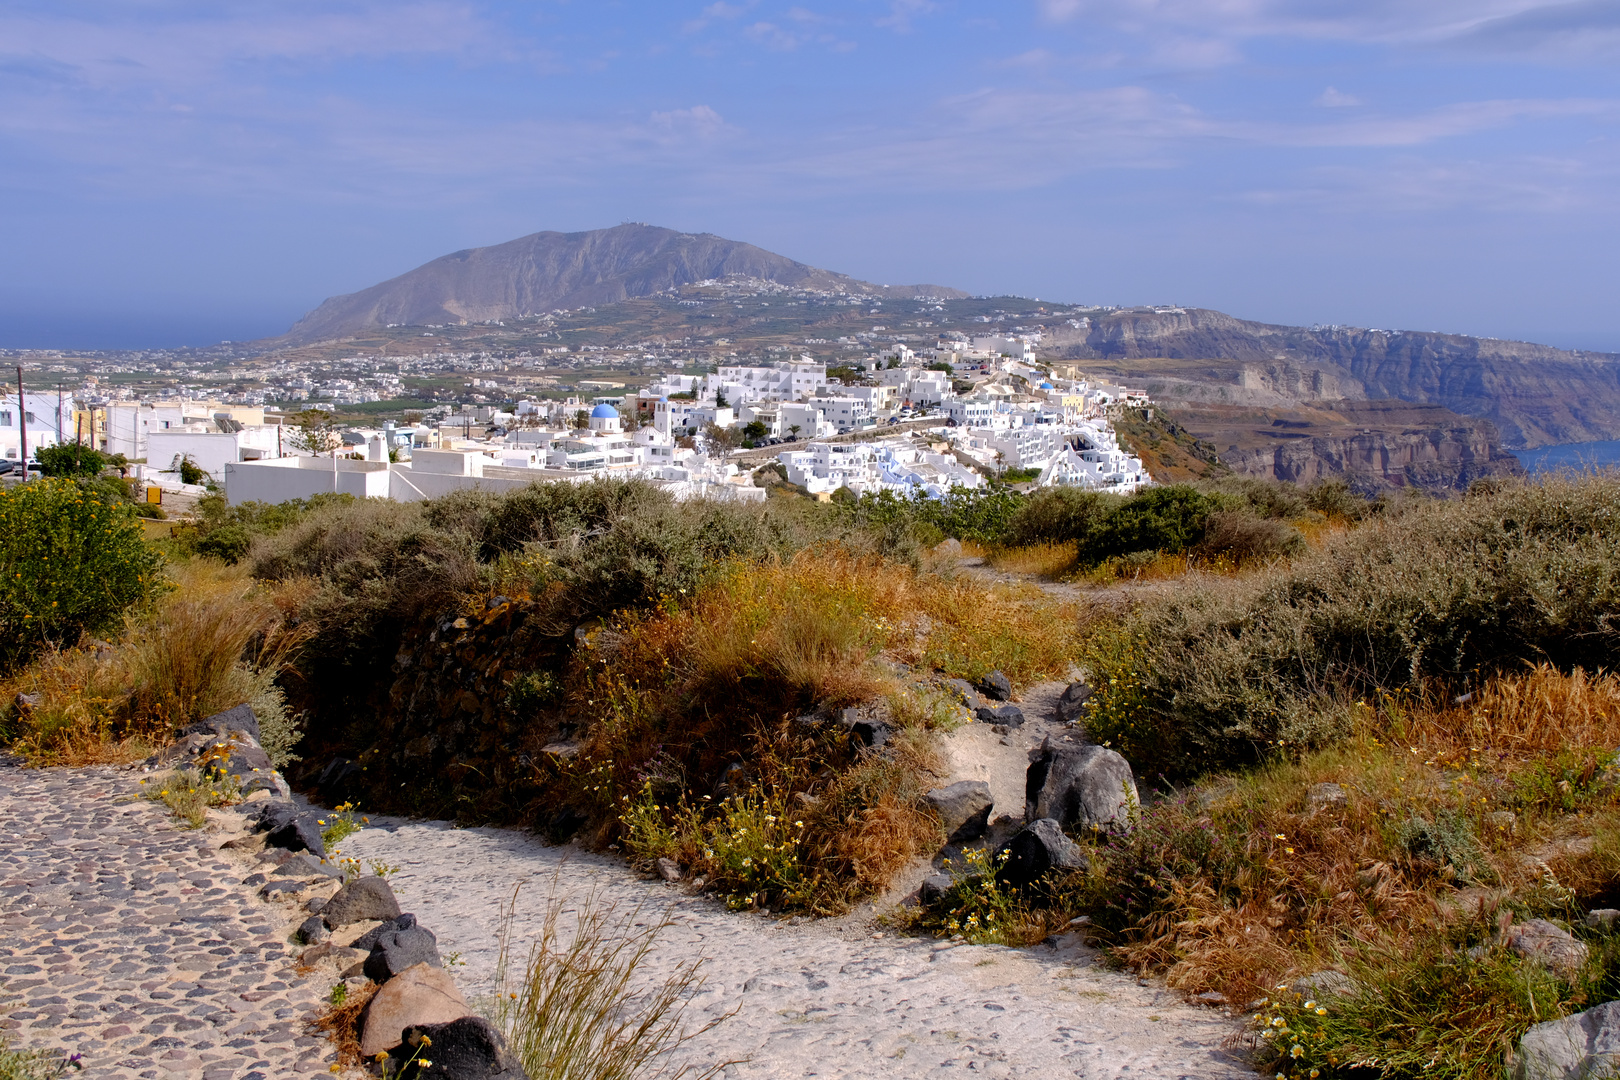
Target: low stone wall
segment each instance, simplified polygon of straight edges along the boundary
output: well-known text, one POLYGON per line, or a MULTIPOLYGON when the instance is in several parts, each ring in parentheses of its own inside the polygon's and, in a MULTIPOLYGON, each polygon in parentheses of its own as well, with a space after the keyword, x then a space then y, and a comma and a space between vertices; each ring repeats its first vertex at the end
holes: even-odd
POLYGON ((392 666, 386 698, 379 698, 372 714, 340 731, 328 720, 306 737, 306 765, 297 775, 301 787, 315 791, 328 805, 357 800, 372 810, 422 816, 530 823, 557 812, 538 803, 542 770, 548 766, 543 749, 561 716, 514 710, 510 705, 512 683, 535 672, 556 670, 564 661, 566 638, 527 601, 496 598, 482 612, 407 630, 392 666))
POLYGON ((293 936, 303 947, 295 959, 300 970, 325 975, 342 988, 333 1004, 364 1005, 335 1011, 333 1036, 341 1048, 358 1049, 365 1062, 397 1071, 413 1061, 422 1076, 458 1080, 528 1080, 497 1029, 473 1011, 446 970, 433 933, 402 908, 384 876, 359 874, 359 866, 341 861, 337 851, 328 851, 323 834, 335 820, 334 812, 298 804, 260 746, 256 719, 245 705, 183 729, 180 740, 147 760, 147 769, 193 768, 234 777, 248 799, 231 810, 238 832, 221 849, 254 862, 243 884, 256 887, 260 898, 281 905, 296 927, 293 936))

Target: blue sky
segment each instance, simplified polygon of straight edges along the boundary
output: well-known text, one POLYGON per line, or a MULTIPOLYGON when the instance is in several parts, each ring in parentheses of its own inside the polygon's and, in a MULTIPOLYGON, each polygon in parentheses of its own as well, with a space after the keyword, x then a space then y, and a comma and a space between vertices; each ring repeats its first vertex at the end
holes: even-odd
POLYGON ((885 283, 919 281, 1088 303, 1180 302, 1272 321, 1458 331, 1620 351, 1616 263, 1620 222, 1620 0, 844 0, 685 2, 410 0, 0 0, 0 345, 121 346, 192 343, 277 333, 326 296, 362 288, 447 252, 547 229, 576 230, 640 221, 749 241, 807 262, 885 283))

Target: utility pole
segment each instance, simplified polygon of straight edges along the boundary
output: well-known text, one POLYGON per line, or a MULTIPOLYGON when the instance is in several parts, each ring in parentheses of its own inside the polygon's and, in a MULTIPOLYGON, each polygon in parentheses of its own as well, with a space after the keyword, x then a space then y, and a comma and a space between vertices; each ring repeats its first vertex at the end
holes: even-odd
POLYGON ((19 403, 20 447, 20 462, 23 473, 22 479, 25 483, 28 477, 27 466, 27 436, 26 423, 27 413, 24 394, 22 368, 19 364, 16 369, 17 376, 19 403))

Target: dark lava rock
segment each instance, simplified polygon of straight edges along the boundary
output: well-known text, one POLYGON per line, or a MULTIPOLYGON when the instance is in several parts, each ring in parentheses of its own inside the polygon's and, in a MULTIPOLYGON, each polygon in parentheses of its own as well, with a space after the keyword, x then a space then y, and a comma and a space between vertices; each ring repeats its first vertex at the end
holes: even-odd
POLYGON ((1026 775, 1026 821, 1052 817, 1065 826, 1077 825, 1097 827, 1124 825, 1139 799, 1130 764, 1117 752, 1100 746, 1056 741, 1049 737, 1040 749, 1031 753, 1031 764, 1026 775))
POLYGON ((299 814, 269 831, 267 838, 269 844, 291 851, 307 851, 320 858, 326 855, 319 812, 308 811, 299 814))
POLYGON ((887 722, 865 716, 859 709, 845 709, 840 718, 840 724, 846 728, 852 740, 869 749, 878 749, 885 745, 893 735, 893 728, 887 722))
POLYGON ((951 875, 944 873, 931 874, 922 881, 917 897, 924 906, 934 904, 941 900, 951 889, 955 885, 955 880, 951 875))
POLYGON ((413 925, 407 928, 389 931, 379 934, 363 966, 364 975, 380 985, 416 964, 426 963, 434 967, 443 967, 436 945, 436 936, 425 928, 413 925))
POLYGON ((404 1029, 402 1045, 392 1053, 396 1062, 403 1063, 416 1053, 425 1036, 429 1045, 420 1056, 432 1063, 415 1075, 436 1080, 531 1080, 509 1048, 500 1032, 482 1017, 471 1016, 441 1024, 412 1025, 404 1029))
POLYGON ((975 711, 976 718, 983 723, 996 724, 1011 727, 1021 726, 1026 718, 1018 706, 1008 704, 997 706, 980 706, 975 711))
POLYGON ((320 943, 329 939, 331 934, 322 918, 318 915, 312 915, 301 924, 296 931, 296 936, 301 943, 311 945, 320 943))
POLYGON ((387 881, 380 877, 368 875, 347 882, 323 907, 321 914, 327 925, 334 929, 357 922, 372 920, 392 921, 402 915, 397 899, 387 881))
POLYGON ((1012 692, 1012 685, 1006 675, 999 670, 994 670, 975 683, 978 690, 988 698, 998 701, 1006 701, 1010 699, 1012 692))
POLYGON ((1059 698, 1056 707, 1056 715, 1059 720, 1066 723, 1076 723, 1084 717, 1094 689, 1082 680, 1070 684, 1059 698))
POLYGON ((987 782, 965 780, 925 793, 922 802, 939 814, 949 842, 960 843, 978 838, 984 834, 993 805, 990 788, 987 782))
POLYGON ((1025 889, 1052 870, 1086 869, 1089 865, 1079 847, 1063 833, 1058 822, 1048 817, 1034 822, 1014 836, 1005 849, 1005 860, 996 876, 1003 885, 1025 889))
POLYGON ((210 733, 222 736, 231 731, 243 732, 250 736, 257 747, 262 741, 261 730, 255 714, 249 705, 243 704, 183 727, 178 734, 182 737, 198 733, 210 733))

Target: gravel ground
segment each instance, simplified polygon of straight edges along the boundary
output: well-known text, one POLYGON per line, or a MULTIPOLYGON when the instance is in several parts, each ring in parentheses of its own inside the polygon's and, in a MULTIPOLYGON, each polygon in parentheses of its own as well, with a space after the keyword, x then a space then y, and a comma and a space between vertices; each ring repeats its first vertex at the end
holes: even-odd
POLYGON ((400 866, 391 879, 403 907, 436 933, 444 955, 460 954, 455 978, 472 1001, 491 990, 501 909, 522 884, 514 924, 514 953, 521 955, 551 896, 577 900, 591 892, 646 921, 668 911, 674 920, 655 946, 644 973, 650 982, 699 957, 706 958, 707 986, 693 999, 691 1017, 701 1022, 733 1014, 679 1050, 671 1064, 738 1062, 724 1071, 726 1078, 831 1077, 1044 1076, 1171 1079, 1253 1077, 1239 1057, 1221 1049, 1235 1023, 1214 1010, 1183 1004, 1175 994, 1099 966, 1092 952, 1073 936, 1030 950, 962 945, 885 934, 869 908, 841 921, 813 922, 736 914, 682 886, 639 880, 619 860, 566 847, 547 846, 519 832, 373 817, 373 826, 346 840, 343 854, 400 866))
POLYGON ((140 777, 129 770, 104 768, 27 770, 0 759, 0 1025, 18 1048, 56 1048, 80 1056, 81 1076, 154 1080, 273 1080, 330 1075, 335 1052, 306 1028, 331 986, 295 973, 287 932, 295 913, 291 904, 265 902, 240 881, 251 871, 250 860, 218 850, 219 834, 178 828, 161 805, 136 797, 140 777))

